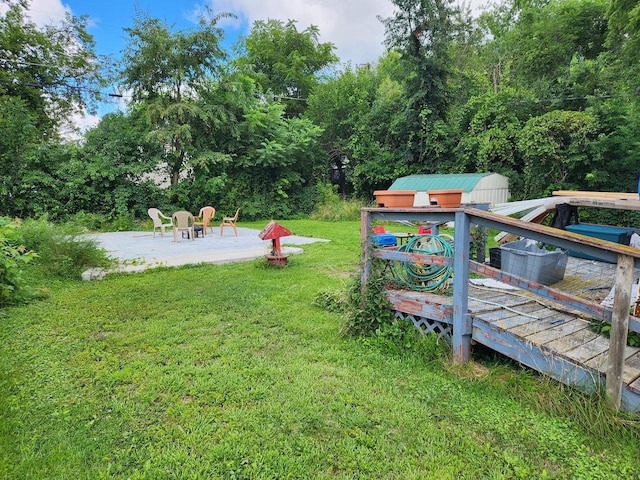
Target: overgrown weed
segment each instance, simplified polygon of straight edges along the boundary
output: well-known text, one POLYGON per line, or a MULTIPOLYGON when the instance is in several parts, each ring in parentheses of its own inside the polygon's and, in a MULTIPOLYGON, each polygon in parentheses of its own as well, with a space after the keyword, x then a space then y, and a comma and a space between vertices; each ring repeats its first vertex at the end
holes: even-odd
POLYGON ((311 219, 315 220, 332 221, 337 221, 356 220, 360 218, 360 211, 363 206, 362 201, 351 199, 343 199, 336 191, 337 186, 327 185, 319 185, 318 190, 322 197, 316 208, 315 212, 311 215, 311 219))
POLYGON ((46 218, 37 220, 33 219, 26 219, 19 230, 25 247, 39 254, 34 262, 45 274, 64 279, 79 279, 83 271, 89 267, 108 267, 112 262, 104 250, 100 248, 96 242, 83 237, 85 230, 72 223, 58 225, 48 222, 46 218))
POLYGON ((640 441, 640 419, 636 413, 618 412, 609 406, 604 388, 594 378, 594 384, 599 386, 590 392, 566 385, 548 376, 534 371, 508 358, 480 347, 475 353, 484 374, 475 378, 461 374, 468 367, 449 364, 448 370, 457 376, 489 383, 492 390, 505 392, 504 394, 517 401, 530 403, 539 411, 558 417, 568 419, 584 431, 597 438, 602 439, 603 445, 631 436, 640 441))

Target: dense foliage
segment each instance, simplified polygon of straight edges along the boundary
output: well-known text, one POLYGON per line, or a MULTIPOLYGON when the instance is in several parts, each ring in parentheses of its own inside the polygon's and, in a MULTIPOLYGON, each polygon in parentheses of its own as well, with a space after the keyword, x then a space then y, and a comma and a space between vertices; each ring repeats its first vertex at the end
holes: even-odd
POLYGON ((332 70, 338 61, 331 43, 321 43, 316 25, 299 29, 294 21, 259 20, 234 48, 234 58, 223 47, 222 17, 206 11, 194 29, 180 32, 158 19, 141 14, 126 32, 130 39, 113 77, 129 100, 126 112, 108 115, 76 145, 66 141, 58 134, 72 114, 96 103, 104 62, 96 57, 84 20, 70 16, 61 24, 38 28, 26 17, 27 0, 15 0, 0 18, 0 187, 0 215, 24 217, 46 214, 53 220, 76 214, 98 214, 123 224, 144 216, 148 207, 199 209, 204 204, 214 204, 220 213, 232 213, 241 206, 244 219, 293 216, 313 212, 329 185, 366 203, 376 189, 386 188, 398 177, 406 174, 492 171, 509 176, 513 199, 544 197, 556 189, 635 191, 640 159, 637 58, 640 42, 638 8, 633 2, 596 0, 507 1, 488 5, 479 16, 446 0, 394 0, 395 13, 382 21, 388 51, 374 63, 332 70))

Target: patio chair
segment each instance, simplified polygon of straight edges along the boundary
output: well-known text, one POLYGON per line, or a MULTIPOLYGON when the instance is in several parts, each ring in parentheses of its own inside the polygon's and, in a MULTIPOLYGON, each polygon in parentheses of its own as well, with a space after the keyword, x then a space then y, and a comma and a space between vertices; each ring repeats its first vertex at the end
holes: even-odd
POLYGON ((194 223, 194 217, 190 212, 186 211, 178 211, 172 214, 173 232, 174 242, 178 242, 177 237, 179 231, 182 232, 186 231, 190 240, 193 241, 195 236, 194 223))
POLYGON ((215 215, 215 208, 211 206, 206 206, 201 208, 199 213, 197 217, 195 217, 194 226, 202 226, 203 235, 206 236, 207 228, 211 228, 211 232, 213 233, 213 226, 211 223, 215 215))
POLYGON ((165 231, 166 227, 173 227, 173 223, 171 221, 171 217, 165 216, 159 209, 155 208, 148 208, 148 214, 153 221, 153 237, 155 237, 156 229, 160 228, 161 236, 164 237, 165 235, 165 231), (164 223, 163 220, 167 220, 169 222, 164 223))
POLYGON ((238 208, 234 216, 232 217, 223 217, 222 221, 220 225, 220 236, 224 235, 223 234, 223 229, 225 226, 229 226, 233 228, 236 237, 238 236, 238 232, 237 229, 236 224, 238 217, 240 208, 238 208))

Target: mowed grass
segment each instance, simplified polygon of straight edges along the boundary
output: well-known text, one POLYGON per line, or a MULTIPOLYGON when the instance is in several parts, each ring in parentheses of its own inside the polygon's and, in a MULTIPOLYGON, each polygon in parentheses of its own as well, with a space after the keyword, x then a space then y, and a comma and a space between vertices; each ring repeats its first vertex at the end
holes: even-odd
MULTIPOLYGON (((0 320, 0 477, 9 479, 182 478, 188 479, 375 478, 397 479, 640 478, 639 441, 634 429, 613 425, 605 437, 585 426, 590 421, 539 407, 538 396, 564 395, 564 389, 529 373, 498 365, 488 369, 480 365, 452 368, 442 347, 426 341, 422 348, 383 348, 383 343, 340 336, 341 316, 315 307, 314 300, 320 292, 347 289, 359 265, 359 222, 282 221, 295 234, 329 238, 332 242, 304 245, 305 254, 292 256, 286 268, 269 268, 263 260, 218 266, 208 265, 154 270, 139 274, 112 276, 100 282, 55 284, 48 299, 4 311, 0 320)), ((242 225, 262 228, 266 222, 242 225)))

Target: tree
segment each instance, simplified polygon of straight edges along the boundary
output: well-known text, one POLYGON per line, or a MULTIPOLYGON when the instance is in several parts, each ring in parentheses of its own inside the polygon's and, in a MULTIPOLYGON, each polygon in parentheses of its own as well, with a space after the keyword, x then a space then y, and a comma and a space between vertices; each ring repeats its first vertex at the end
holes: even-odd
POLYGON ((316 204, 312 190, 325 174, 324 161, 319 144, 321 129, 307 119, 286 117, 283 105, 277 102, 257 102, 246 112, 243 122, 239 125, 242 139, 233 155, 234 161, 229 164, 227 170, 230 188, 226 198, 227 202, 233 205, 242 205, 244 214, 249 218, 272 217, 286 217, 295 212, 310 212, 316 204))
POLYGON ((43 152, 56 147, 59 140, 58 127, 70 123, 71 114, 83 111, 95 101, 99 95, 97 90, 101 83, 98 60, 94 52, 93 39, 86 32, 86 19, 68 15, 62 23, 39 28, 27 19, 25 12, 29 3, 25 1, 11 2, 5 14, 0 16, 0 107, 0 161, 3 167, 0 173, 0 213, 11 216, 26 216, 43 210, 45 204, 38 205, 38 198, 48 202, 49 191, 43 183, 53 173, 52 169, 56 163, 53 158, 60 158, 57 154, 48 162, 41 163, 40 156, 43 152))
POLYGON ((78 18, 68 14, 62 22, 39 28, 26 17, 27 1, 11 2, 5 15, 0 16, 0 94, 23 100, 27 109, 34 115, 35 123, 40 132, 50 138, 55 135, 57 126, 69 119, 71 114, 84 112, 85 108, 92 105, 99 95, 98 90, 102 82, 99 72, 99 63, 94 51, 94 40, 86 31, 87 18, 78 18))
POLYGON ((640 68, 637 60, 640 56, 640 5, 637 1, 629 0, 611 0, 607 12, 608 25, 607 44, 612 54, 609 63, 613 64, 619 87, 637 94, 640 84, 640 68))
MULTIPOLYGON (((515 24, 504 36, 496 41, 507 46, 509 53, 509 73, 506 78, 510 86, 519 89, 526 88, 536 93, 539 98, 568 97, 594 93, 579 89, 580 85, 568 80, 577 69, 582 69, 582 74, 589 73, 582 83, 588 85, 588 76, 596 74, 591 63, 603 52, 607 32, 606 11, 606 0, 563 0, 551 2, 542 8, 538 6, 523 8, 515 24)), ((574 107, 560 101, 554 108, 584 108, 584 102, 574 107)))
POLYGON ((452 29, 452 9, 449 0, 393 0, 396 9, 392 17, 380 19, 385 27, 385 44, 388 48, 399 52, 406 67, 407 75, 404 82, 406 91, 406 121, 404 129, 408 136, 407 142, 410 146, 413 168, 417 170, 434 170, 438 153, 433 142, 438 136, 449 107, 449 95, 447 82, 450 71, 448 64, 452 29))
POLYGON ((590 113, 556 110, 527 121, 519 135, 518 148, 525 161, 524 177, 525 181, 525 198, 537 198, 549 195, 553 189, 575 189, 581 185, 592 170, 594 162, 598 161, 598 156, 593 154, 593 146, 598 134, 598 127, 595 119, 590 113))
POLYGON ((339 186, 339 193, 344 194, 353 191, 353 171, 361 159, 357 158, 353 145, 359 143, 356 139, 361 128, 367 128, 369 124, 367 117, 375 100, 377 80, 376 69, 370 67, 353 69, 349 67, 336 76, 317 86, 309 98, 307 111, 304 115, 322 128, 322 145, 328 156, 329 164, 327 168, 331 174, 331 181, 339 186))
POLYGON ((189 32, 172 32, 170 26, 158 19, 139 13, 132 28, 125 29, 130 36, 125 52, 121 77, 122 86, 132 91, 132 101, 135 106, 144 110, 150 130, 150 138, 163 148, 166 163, 172 187, 177 185, 181 174, 190 161, 198 161, 198 157, 209 156, 211 152, 196 147, 194 132, 206 133, 212 126, 214 111, 204 108, 198 100, 212 78, 216 78, 219 72, 220 64, 227 55, 220 45, 224 31, 215 25, 220 19, 229 16, 225 14, 212 17, 208 20, 202 15, 197 30, 189 32))
POLYGON ((111 217, 124 216, 131 213, 140 217, 145 215, 149 205, 163 206, 162 196, 155 182, 157 159, 161 154, 161 150, 157 144, 149 141, 145 123, 139 112, 133 111, 129 114, 112 113, 103 117, 98 125, 86 133, 80 161, 73 166, 73 176, 82 180, 82 184, 78 189, 84 191, 89 204, 75 210, 87 210, 111 217))
POLYGON ((266 21, 255 21, 247 37, 241 40, 238 48, 242 53, 236 64, 241 71, 253 77, 263 94, 270 93, 285 103, 287 116, 296 116, 305 110, 306 101, 318 82, 318 74, 339 60, 333 52, 335 46, 330 43, 320 43, 319 38, 319 29, 312 25, 302 31, 298 31, 295 20, 286 22, 271 19, 266 21))

